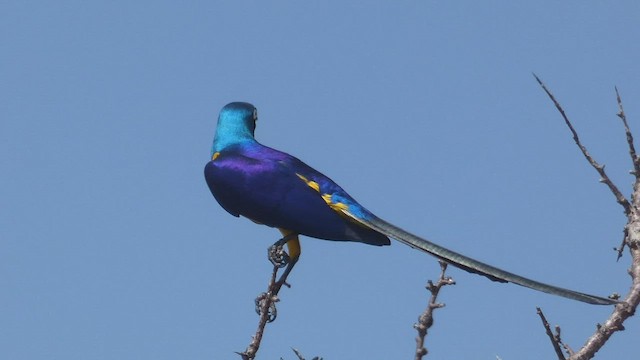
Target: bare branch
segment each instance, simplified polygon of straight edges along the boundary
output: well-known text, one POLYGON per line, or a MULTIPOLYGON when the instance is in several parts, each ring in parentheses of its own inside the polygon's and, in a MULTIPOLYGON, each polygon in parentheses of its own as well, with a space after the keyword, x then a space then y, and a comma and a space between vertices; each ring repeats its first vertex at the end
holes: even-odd
POLYGON ((556 325, 555 330, 556 334, 555 336, 560 344, 561 344, 567 353, 568 354, 572 357, 575 353, 571 347, 566 343, 564 343, 561 339, 561 329, 560 327, 556 325))
MULTIPOLYGON (((623 231, 623 238, 618 248, 614 247, 614 251, 618 252, 617 253, 617 256, 616 261, 619 261, 623 254, 624 249, 626 245, 626 241, 628 237, 628 229, 625 225, 625 227, 623 231)), ((631 200, 634 202, 636 201, 631 200)))
POLYGON ((292 349, 294 353, 295 353, 299 360, 305 360, 305 359, 302 355, 297 349, 294 348, 292 349))
MULTIPOLYGON (((630 172, 636 177, 640 176, 640 160, 638 157, 635 149, 633 136, 627 121, 622 102, 618 89, 615 86, 616 98, 619 110, 617 115, 622 121, 624 126, 627 142, 629 148, 629 152, 632 162, 634 170, 630 172)), ((626 244, 627 235, 628 231, 626 227, 625 227, 623 240, 620 246, 616 249, 618 254, 617 261, 621 258, 626 244)), ((636 192, 635 185, 631 200, 635 205, 635 200, 634 196, 636 192)), ((636 181, 636 186, 638 184, 636 181)))
POLYGON ((549 338, 551 342, 555 352, 559 360, 566 360, 563 353, 561 348, 562 342, 560 338, 560 334, 559 327, 556 327, 557 332, 555 336, 552 331, 550 325, 547 320, 540 307, 536 307, 537 312, 542 322, 545 329, 546 333, 549 338))
MULTIPOLYGON (((306 360, 302 354, 297 349, 293 348, 292 349, 294 353, 295 353, 299 360, 306 360)), ((319 357, 315 357, 311 360, 323 360, 323 359, 319 357)))
POLYGON ((260 317, 258 327, 255 334, 246 350, 242 353, 236 352, 241 356, 243 360, 250 360, 254 359, 259 348, 264 333, 264 329, 267 323, 273 322, 277 316, 277 309, 275 304, 279 301, 277 294, 283 286, 291 287, 286 281, 292 269, 298 260, 298 256, 291 258, 282 247, 293 239, 295 239, 297 247, 297 233, 288 233, 268 248, 268 258, 273 266, 273 270, 270 279, 267 291, 259 295, 255 300, 255 308, 260 317), (285 269, 277 282, 276 279, 278 271, 283 268, 285 269))
POLYGON ((418 331, 418 335, 416 338, 416 349, 415 360, 421 360, 428 352, 424 345, 425 338, 429 329, 433 324, 433 311, 446 305, 437 302, 437 298, 440 290, 443 286, 456 284, 452 278, 445 275, 447 264, 447 262, 439 261, 441 268, 441 273, 437 283, 435 285, 430 279, 426 287, 431 293, 431 297, 425 310, 418 319, 418 323, 413 326, 418 331))
POLYGON ((279 300, 276 294, 279 287, 276 281, 277 272, 281 267, 274 265, 267 292, 263 293, 256 298, 256 310, 260 316, 257 330, 253 336, 251 341, 247 348, 244 352, 236 352, 244 360, 254 360, 260 346, 266 324, 274 320, 276 315, 275 303, 279 301, 279 300))
POLYGON ((605 323, 597 326, 596 332, 590 337, 579 351, 575 355, 571 356, 570 360, 582 360, 591 359, 605 344, 614 333, 625 329, 623 324, 629 317, 633 316, 640 302, 640 218, 634 210, 633 216, 630 217, 630 224, 627 225, 634 230, 629 231, 629 237, 627 240, 632 258, 632 264, 629 273, 632 279, 632 283, 631 288, 624 301, 617 305, 611 316, 607 319, 605 323))
POLYGON ((626 137, 629 148, 629 153, 631 157, 634 168, 634 175, 640 174, 640 160, 638 157, 635 149, 633 136, 629 127, 626 117, 621 99, 617 87, 615 87, 616 97, 619 109, 617 116, 622 120, 625 130, 626 137))
POLYGON ((571 132, 575 143, 580 149, 587 160, 592 166, 601 176, 600 182, 605 183, 614 195, 617 201, 624 209, 625 215, 629 215, 631 210, 629 201, 624 196, 617 187, 611 180, 606 173, 603 165, 598 164, 589 153, 586 148, 581 142, 577 133, 562 107, 542 81, 534 73, 533 76, 540 85, 552 101, 557 109, 560 113, 571 132))
MULTIPOLYGON (((618 116, 622 119, 627 137, 627 143, 629 147, 629 152, 633 161, 635 181, 631 198, 632 204, 624 197, 604 172, 604 166, 600 166, 588 153, 586 149, 581 143, 576 132, 561 106, 539 78, 533 75, 558 109, 572 133, 574 140, 587 160, 599 173, 602 177, 601 181, 607 185, 616 198, 617 202, 624 207, 628 221, 624 229, 624 240, 618 251, 620 256, 625 245, 629 247, 632 263, 628 271, 632 279, 632 284, 629 292, 623 301, 616 305, 612 314, 602 325, 598 324, 596 331, 577 352, 571 354, 569 360, 584 360, 593 358, 598 351, 602 348, 614 333, 625 329, 623 324, 629 317, 633 316, 640 303, 640 180, 640 163, 633 142, 633 137, 627 122, 620 97, 616 88, 619 111, 618 116)), ((558 338, 557 342, 561 343, 558 338)))

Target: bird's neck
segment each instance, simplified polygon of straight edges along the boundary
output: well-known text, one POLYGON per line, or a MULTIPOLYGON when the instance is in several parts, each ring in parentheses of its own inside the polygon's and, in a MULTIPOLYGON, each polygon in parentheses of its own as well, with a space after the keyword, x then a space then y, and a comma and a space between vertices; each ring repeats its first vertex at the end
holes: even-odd
POLYGON ((253 144, 257 143, 252 135, 246 136, 241 136, 241 134, 235 134, 229 137, 229 134, 223 133, 222 134, 218 131, 214 139, 212 147, 212 154, 225 150, 227 148, 234 146, 244 146, 253 144))

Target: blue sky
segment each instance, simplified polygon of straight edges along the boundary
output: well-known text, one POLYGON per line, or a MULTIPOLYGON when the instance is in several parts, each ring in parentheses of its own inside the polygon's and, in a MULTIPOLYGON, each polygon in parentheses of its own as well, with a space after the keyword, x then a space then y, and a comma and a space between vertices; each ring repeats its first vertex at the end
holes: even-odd
MULTIPOLYGON (((622 127, 617 119, 614 86, 619 87, 631 125, 640 138, 640 52, 638 48, 640 5, 634 1, 616 2, 545 1, 527 4, 501 2, 375 1, 364 6, 355 2, 218 1, 214 2, 136 2, 27 1, 0 3, 0 152, 0 200, 0 352, 5 359, 227 359, 245 348, 257 323, 252 300, 264 289, 270 272, 265 249, 278 238, 278 231, 227 215, 212 198, 202 176, 220 107, 231 101, 248 101, 258 106, 260 117, 256 134, 261 143, 292 153, 333 178, 370 210, 404 228, 466 254, 526 276, 594 294, 626 293, 629 256, 616 263, 612 248, 620 243, 625 219, 621 209, 580 154, 558 114, 530 74, 536 71, 561 101, 589 149, 627 195, 633 179, 622 127)), ((397 243, 384 248, 303 238, 303 255, 281 296, 278 320, 268 327, 259 357, 293 359, 292 346, 310 358, 318 354, 328 359, 411 359, 416 335, 412 327, 429 296, 422 286, 439 275, 435 259, 397 243)), ((540 359, 554 356, 534 309, 540 305, 551 322, 562 326, 564 339, 576 349, 612 309, 577 303, 449 269, 458 284, 441 292, 443 303, 427 342, 432 357, 440 359, 540 359)), ((637 319, 631 319, 599 354, 601 359, 628 358, 640 333, 637 319)))

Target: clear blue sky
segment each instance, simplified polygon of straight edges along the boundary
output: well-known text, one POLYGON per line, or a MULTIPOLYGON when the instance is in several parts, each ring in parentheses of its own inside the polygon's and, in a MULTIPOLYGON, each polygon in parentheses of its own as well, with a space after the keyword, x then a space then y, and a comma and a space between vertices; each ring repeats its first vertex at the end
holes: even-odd
MULTIPOLYGON (((615 101, 614 85, 621 91, 632 128, 640 139, 639 2, 550 1, 520 4, 503 2, 375 1, 365 6, 343 1, 303 2, 220 1, 214 2, 123 1, 92 3, 81 1, 15 1, 0 4, 0 203, 0 356, 4 359, 231 359, 247 345, 257 323, 252 300, 265 288, 269 273, 265 248, 279 237, 278 231, 227 215, 212 198, 202 176, 220 107, 231 101, 250 101, 260 109, 257 137, 265 144, 290 152, 333 178, 370 210, 404 228, 479 259, 534 278, 596 294, 627 293, 629 256, 616 263, 612 248, 620 243, 625 219, 620 207, 579 153, 559 115, 531 76, 532 71, 542 77, 565 107, 586 144, 626 194, 630 193, 629 159, 615 101)), ((415 332, 412 328, 428 297, 423 284, 439 275, 435 259, 399 244, 383 248, 303 238, 303 255, 279 304, 279 319, 268 328, 260 354, 262 359, 295 358, 289 347, 297 347, 309 358, 318 354, 328 359, 412 359, 415 332)), ((552 323, 562 325, 564 339, 576 349, 612 311, 502 284, 451 268, 458 285, 445 289, 440 299, 448 306, 439 311, 427 345, 434 359, 535 359, 555 357, 534 310, 540 305, 552 323)), ((631 319, 600 354, 600 359, 628 359, 640 336, 639 319, 631 319)))

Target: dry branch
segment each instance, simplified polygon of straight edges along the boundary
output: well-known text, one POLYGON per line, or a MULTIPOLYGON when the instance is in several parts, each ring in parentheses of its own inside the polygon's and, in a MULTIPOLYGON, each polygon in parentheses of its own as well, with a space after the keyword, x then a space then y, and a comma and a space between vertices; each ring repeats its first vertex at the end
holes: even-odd
POLYGON ((616 87, 616 94, 619 110, 617 115, 621 118, 625 130, 626 138, 634 169, 631 173, 636 177, 630 202, 624 197, 617 187, 610 179, 604 170, 604 166, 597 163, 588 152, 585 146, 581 143, 577 133, 562 107, 542 81, 534 73, 534 77, 552 101, 572 133, 575 142, 589 163, 601 176, 601 181, 607 185, 619 204, 624 208, 624 212, 628 220, 624 230, 624 237, 623 244, 618 249, 619 259, 625 245, 629 248, 632 263, 628 271, 632 281, 630 290, 624 299, 615 308, 612 314, 602 325, 598 325, 596 331, 579 350, 570 356, 569 360, 584 360, 593 358, 598 351, 602 348, 613 334, 624 329, 623 322, 633 315, 640 302, 640 161, 636 153, 632 133, 629 127, 620 96, 616 87))
POLYGON ((556 334, 552 332, 550 325, 542 311, 538 306, 536 309, 546 331, 546 333, 549 338, 551 342, 555 352, 559 360, 566 360, 562 351, 561 346, 564 346, 560 337, 560 331, 559 327, 556 327, 556 334))
POLYGON ((443 304, 437 302, 437 298, 442 287, 448 285, 452 285, 456 283, 452 278, 445 275, 447 263, 442 261, 439 261, 441 269, 441 273, 437 283, 435 285, 430 279, 426 288, 430 291, 431 295, 430 299, 425 310, 418 319, 418 323, 414 324, 414 328, 418 331, 418 335, 416 338, 416 347, 415 360, 421 360, 428 352, 424 345, 425 340, 428 330, 433 324, 433 314, 434 310, 446 306, 443 304))
POLYGON ((552 101, 562 116, 566 124, 572 133, 574 141, 580 149, 587 160, 601 176, 600 182, 605 183, 609 188, 616 198, 617 202, 623 207, 626 215, 630 214, 630 206, 629 202, 622 194, 615 184, 613 183, 604 170, 605 166, 598 164, 588 152, 585 146, 581 142, 577 133, 562 107, 542 81, 534 74, 533 74, 535 78, 552 101))

